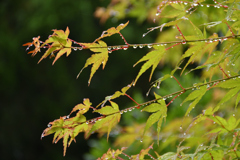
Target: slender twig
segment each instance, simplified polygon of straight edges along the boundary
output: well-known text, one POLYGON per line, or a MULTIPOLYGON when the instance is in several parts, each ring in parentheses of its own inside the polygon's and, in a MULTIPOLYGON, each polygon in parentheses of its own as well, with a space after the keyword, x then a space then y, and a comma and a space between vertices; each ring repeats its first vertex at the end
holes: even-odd
POLYGON ((137 107, 139 110, 140 106, 139 103, 138 103, 131 97, 127 94, 126 93, 124 94, 139 106, 137 107))
POLYGON ((231 28, 227 22, 225 22, 231 32, 234 37, 235 35, 233 32, 231 28))
POLYGON ((178 80, 173 76, 172 76, 177 82, 182 89, 185 90, 184 86, 183 88, 182 86, 178 80))
POLYGON ((179 27, 178 26, 177 24, 176 26, 177 28, 184 40, 186 41, 186 40, 179 27))
POLYGON ((224 75, 225 73, 225 76, 229 78, 229 77, 226 73, 222 68, 220 65, 218 65, 220 69, 223 73, 224 75))

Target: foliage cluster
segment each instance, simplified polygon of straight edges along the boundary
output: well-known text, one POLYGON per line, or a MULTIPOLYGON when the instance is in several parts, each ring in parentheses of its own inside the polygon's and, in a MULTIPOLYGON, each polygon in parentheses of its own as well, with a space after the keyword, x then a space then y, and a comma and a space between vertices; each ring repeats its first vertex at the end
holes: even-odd
POLYGON ((112 1, 107 8, 98 8, 95 14, 103 23, 112 16, 117 19, 122 19, 128 17, 136 17, 140 23, 147 19, 159 24, 149 29, 143 36, 144 37, 157 29, 161 31, 155 43, 133 44, 128 43, 121 32, 130 22, 122 23, 116 27, 109 28, 99 37, 91 43, 82 43, 68 38, 70 32, 68 26, 65 31, 53 29, 53 34, 49 36, 47 40, 41 42, 40 37, 34 37, 32 41, 23 45, 28 47, 35 46, 34 50, 27 52, 34 56, 43 49, 47 48, 39 62, 48 57, 54 57, 53 64, 63 55, 69 56, 72 51, 79 51, 89 50, 94 52, 86 61, 78 76, 86 67, 91 66, 91 70, 88 85, 89 85, 95 73, 101 65, 104 70, 111 53, 123 50, 149 48, 149 52, 133 65, 133 67, 143 63, 135 79, 120 90, 105 98, 101 103, 94 107, 87 97, 81 103, 75 106, 69 114, 49 123, 47 128, 41 133, 43 137, 54 133, 53 144, 63 138, 64 156, 66 153, 66 149, 79 133, 83 132, 86 139, 93 133, 97 133, 101 137, 106 135, 107 141, 113 132, 118 135, 114 140, 114 145, 122 149, 110 149, 98 159, 122 159, 126 156, 130 159, 144 159, 148 158, 159 159, 239 159, 240 155, 239 144, 240 144, 239 111, 238 107, 240 99, 240 65, 239 61, 240 51, 239 35, 240 25, 240 5, 238 0, 227 0, 222 2, 198 0, 194 1, 185 1, 153 0, 148 2, 142 1, 124 1, 112 1), (155 98, 141 103, 127 94, 128 90, 133 89, 139 79, 147 70, 151 68, 149 79, 150 82, 158 65, 163 67, 167 63, 172 65, 172 69, 152 82, 148 93, 153 94, 155 98), (136 117, 146 112, 144 124, 133 123, 129 126, 122 126, 119 120, 127 114, 136 117), (183 117, 168 118, 171 114, 169 110, 173 102, 187 109, 183 117), (115 34, 119 34, 125 45, 107 45, 102 38, 110 37, 115 34), (120 106, 115 101, 122 96, 128 97, 137 105, 131 106, 120 106), (129 151, 126 147, 139 145, 139 143, 143 144, 141 150, 137 153, 129 151), (160 83, 167 84, 171 79, 175 80, 180 89, 176 87, 166 88, 160 83), (192 84, 185 81, 189 75, 197 75, 198 81, 192 84), (96 118, 88 119, 84 113, 91 112, 100 114, 96 118), (177 146, 174 151, 167 150, 167 146, 177 146), (164 94, 160 90, 167 90, 172 92, 164 94))

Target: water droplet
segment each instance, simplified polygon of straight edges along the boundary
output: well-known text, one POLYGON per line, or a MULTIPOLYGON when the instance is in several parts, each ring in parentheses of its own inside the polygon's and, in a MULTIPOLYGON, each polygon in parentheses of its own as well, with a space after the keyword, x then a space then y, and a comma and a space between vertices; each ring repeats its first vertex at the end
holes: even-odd
POLYGON ((73 48, 74 50, 75 52, 77 49, 77 47, 73 48))
POLYGON ((209 86, 211 85, 207 84, 207 88, 211 87, 209 86))
POLYGON ((129 48, 127 47, 123 47, 123 50, 127 50, 129 48))
POLYGON ((214 120, 213 124, 217 123, 215 122, 214 120))
POLYGON ((166 99, 167 98, 163 98, 164 102, 166 99))
POLYGON ((186 44, 186 41, 183 41, 182 44, 186 44))
POLYGON ((203 7, 202 3, 200 6, 203 7))
POLYGON ((193 6, 198 6, 198 4, 196 3, 194 3, 193 6))
POLYGON ((111 50, 111 47, 108 47, 108 50, 111 50))
POLYGON ((160 13, 156 13, 156 16, 159 16, 160 13))
POLYGON ((108 51, 108 53, 112 53, 112 51, 108 51))
POLYGON ((152 48, 152 45, 148 45, 148 48, 152 48))
POLYGON ((142 143, 143 141, 141 138, 140 142, 142 143))
POLYGON ((120 114, 123 114, 123 111, 120 111, 120 114))
POLYGON ((122 48, 120 47, 119 45, 117 48, 118 50, 122 48))
POLYGON ((180 126, 180 130, 182 130, 182 126, 180 126))
POLYGON ((66 118, 69 119, 70 116, 68 114, 66 118))
POLYGON ((203 145, 204 144, 199 145, 202 147, 203 145))
POLYGON ((183 135, 185 136, 186 135, 185 131, 183 135))
POLYGON ((235 114, 232 115, 235 116, 235 114))
POLYGON ((187 13, 190 11, 186 10, 186 14, 187 13))
POLYGON ((114 47, 113 45, 113 49, 116 49, 115 45, 114 47))
POLYGON ((77 48, 80 50, 81 50, 84 48, 82 47, 77 48))
POLYGON ((86 124, 90 123, 88 122, 87 120, 86 124))
POLYGON ((235 66, 235 64, 233 63, 230 65, 235 66))
POLYGON ((46 126, 50 127, 53 125, 49 124, 46 126))
POLYGON ((125 108, 124 112, 126 113, 127 111, 125 108))
POLYGON ((143 45, 139 45, 139 48, 143 48, 143 45))
POLYGON ((131 107, 128 111, 132 111, 131 107))
POLYGON ((133 48, 136 49, 137 47, 137 45, 134 45, 133 48))
POLYGON ((157 88, 158 89, 161 87, 158 85, 157 88))
POLYGON ((207 5, 205 6, 209 7, 211 6, 207 5))
POLYGON ((184 5, 187 5, 187 2, 184 2, 184 5))

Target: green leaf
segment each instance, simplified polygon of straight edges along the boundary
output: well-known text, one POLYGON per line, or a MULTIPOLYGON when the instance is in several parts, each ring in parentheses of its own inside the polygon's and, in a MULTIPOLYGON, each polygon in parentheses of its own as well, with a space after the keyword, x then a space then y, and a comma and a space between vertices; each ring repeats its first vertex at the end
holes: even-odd
POLYGON ((181 105, 186 102, 188 101, 195 100, 191 103, 190 104, 185 114, 185 118, 196 105, 201 99, 204 94, 206 93, 207 89, 207 87, 205 86, 201 86, 200 89, 198 89, 189 94, 187 98, 181 103, 181 105))
POLYGON ((226 94, 217 105, 216 107, 221 105, 229 100, 234 96, 239 93, 240 89, 240 86, 237 87, 232 89, 227 93, 226 94))
POLYGON ((142 109, 141 111, 151 112, 155 112, 160 110, 160 107, 161 105, 157 103, 153 103, 149 105, 142 109))
POLYGON ((215 86, 213 87, 218 87, 230 89, 230 88, 239 87, 240 85, 240 78, 235 78, 237 79, 231 79, 225 80, 219 83, 215 86))
POLYGON ((109 134, 110 132, 113 127, 119 122, 121 115, 120 113, 115 113, 117 114, 110 115, 105 117, 100 120, 96 121, 94 125, 92 127, 90 131, 88 132, 86 138, 87 136, 88 138, 91 133, 104 127, 107 127, 108 128, 107 137, 108 140, 109 134))
POLYGON ((134 63, 134 67, 139 63, 144 61, 148 61, 146 62, 142 65, 141 69, 138 74, 134 82, 134 86, 135 85, 139 77, 148 69, 152 66, 152 69, 149 79, 150 82, 153 72, 159 63, 163 56, 165 52, 165 48, 162 46, 154 46, 154 50, 150 52, 139 60, 135 65, 134 63))
POLYGON ((100 67, 101 63, 102 65, 103 70, 108 60, 108 54, 107 45, 106 43, 102 41, 98 41, 98 43, 88 43, 84 44, 85 47, 90 48, 90 50, 96 53, 97 54, 93 54, 90 58, 88 58, 84 66, 79 73, 77 77, 79 76, 83 69, 87 67, 92 64, 92 67, 90 77, 88 83, 89 85, 92 78, 92 77, 96 71, 100 67))
POLYGON ((110 101, 112 105, 113 106, 105 106, 100 109, 93 111, 96 112, 97 112, 103 115, 109 115, 115 113, 117 113, 119 110, 119 108, 117 104, 111 101, 110 101))

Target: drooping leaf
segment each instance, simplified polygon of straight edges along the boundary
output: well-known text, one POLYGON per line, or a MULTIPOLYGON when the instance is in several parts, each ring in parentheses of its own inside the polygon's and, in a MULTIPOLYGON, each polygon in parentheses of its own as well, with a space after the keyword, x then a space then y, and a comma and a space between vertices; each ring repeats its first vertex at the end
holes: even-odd
POLYGON ((229 100, 234 96, 240 92, 240 86, 239 86, 235 88, 234 88, 229 91, 228 90, 228 94, 227 92, 226 94, 217 105, 216 107, 220 106, 221 105, 229 100))
POLYGON ((90 132, 89 130, 86 136, 87 137, 89 137, 91 133, 96 131, 104 127, 105 127, 109 128, 107 130, 107 140, 109 136, 109 134, 111 130, 119 121, 121 117, 121 114, 119 113, 115 113, 117 114, 110 115, 105 117, 100 120, 96 121, 91 128, 90 132))
POLYGON ((54 64, 62 55, 66 53, 66 57, 67 56, 71 53, 71 49, 72 41, 68 40, 67 39, 67 44, 64 46, 68 48, 64 48, 59 51, 56 56, 52 64, 54 64))
POLYGON ((200 89, 198 89, 189 94, 187 98, 181 103, 181 105, 186 102, 188 101, 195 100, 191 103, 190 104, 185 114, 185 117, 189 114, 191 110, 192 110, 205 94, 207 90, 207 87, 205 86, 201 86, 200 89))
POLYGON ((152 66, 152 69, 149 79, 150 82, 153 72, 159 63, 163 56, 165 52, 165 48, 162 46, 154 46, 154 50, 150 52, 139 60, 138 62, 134 64, 134 68, 138 63, 145 61, 148 61, 146 62, 142 65, 141 69, 138 74, 134 82, 134 86, 135 85, 139 77, 148 69, 152 66))
POLYGON ((90 58, 88 58, 84 66, 79 73, 77 77, 79 76, 83 69, 87 67, 92 64, 91 72, 90 77, 88 83, 89 85, 93 76, 96 71, 100 67, 101 63, 102 65, 103 70, 108 60, 108 52, 107 45, 106 43, 102 41, 98 41, 98 43, 84 43, 84 46, 88 48, 91 48, 89 49, 97 54, 93 54, 90 58))

